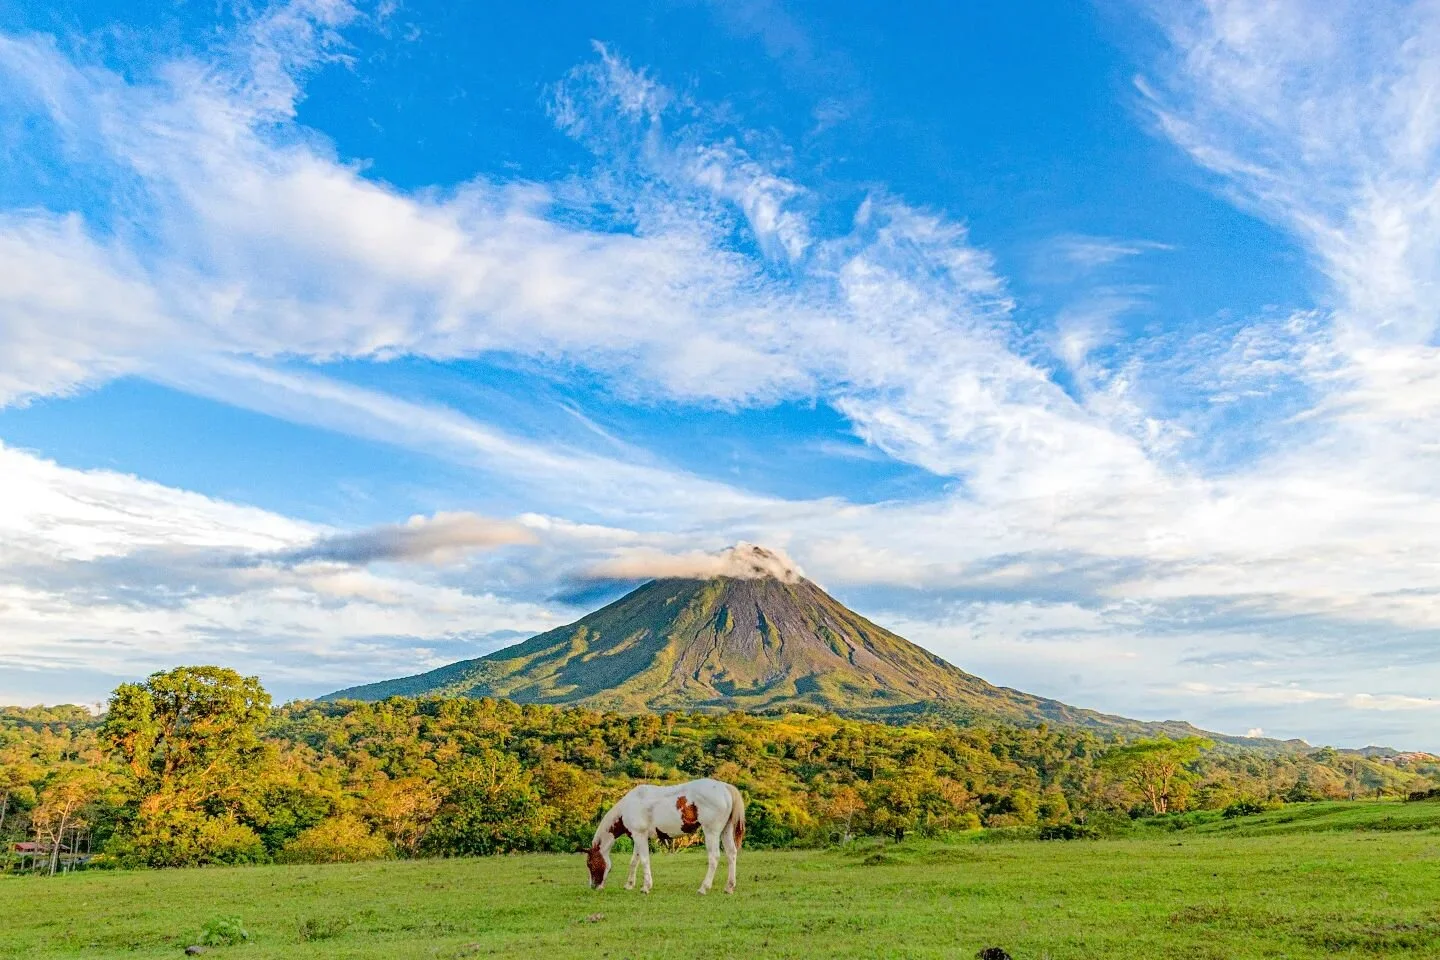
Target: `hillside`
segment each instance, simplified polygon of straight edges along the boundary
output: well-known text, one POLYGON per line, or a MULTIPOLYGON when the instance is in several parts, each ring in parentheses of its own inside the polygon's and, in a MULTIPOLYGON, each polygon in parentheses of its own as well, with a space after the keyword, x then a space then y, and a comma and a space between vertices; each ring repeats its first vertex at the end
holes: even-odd
MULTIPOLYGON (((1140 735, 1191 736, 1202 732, 1182 722, 1143 722, 1104 714, 987 683, 851 611, 808 579, 765 576, 654 580, 580 620, 478 659, 457 662, 423 674, 336 691, 323 699, 379 700, 394 696, 437 695, 504 698, 523 703, 574 705, 620 711, 741 709, 752 712, 810 706, 846 714, 895 721, 1046 723, 1140 735)), ((1293 748, 1281 742, 1221 737, 1232 743, 1278 750, 1293 748)))

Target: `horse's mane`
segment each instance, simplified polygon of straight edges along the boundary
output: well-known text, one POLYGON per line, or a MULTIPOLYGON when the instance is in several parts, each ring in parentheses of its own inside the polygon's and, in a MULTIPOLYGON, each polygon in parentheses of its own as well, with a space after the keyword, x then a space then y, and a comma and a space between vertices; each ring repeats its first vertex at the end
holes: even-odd
POLYGON ((603 835, 609 831, 618 816, 618 811, 620 804, 624 799, 622 796, 621 800, 612 805, 602 817, 597 827, 592 840, 592 846, 601 842, 603 835))

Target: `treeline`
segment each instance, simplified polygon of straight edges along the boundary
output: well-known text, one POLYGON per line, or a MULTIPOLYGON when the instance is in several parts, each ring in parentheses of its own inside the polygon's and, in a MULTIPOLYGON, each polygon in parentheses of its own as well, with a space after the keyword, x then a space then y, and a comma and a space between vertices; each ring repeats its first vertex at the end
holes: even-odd
POLYGON ((862 835, 902 836, 1005 827, 1082 825, 1167 812, 1362 796, 1404 796, 1440 781, 1435 764, 1390 764, 1328 749, 1275 757, 1213 749, 1201 739, 1107 741, 1090 732, 1041 726, 898 727, 809 712, 772 716, 683 713, 629 715, 486 700, 394 699, 380 703, 294 703, 274 709, 258 680, 216 667, 181 668, 117 689, 102 717, 76 707, 0 709, 0 839, 38 843, 57 863, 92 851, 101 863, 156 867, 219 863, 308 862, 578 849, 588 843, 599 814, 634 783, 712 776, 739 784, 748 799, 747 843, 772 846, 827 844, 862 835))

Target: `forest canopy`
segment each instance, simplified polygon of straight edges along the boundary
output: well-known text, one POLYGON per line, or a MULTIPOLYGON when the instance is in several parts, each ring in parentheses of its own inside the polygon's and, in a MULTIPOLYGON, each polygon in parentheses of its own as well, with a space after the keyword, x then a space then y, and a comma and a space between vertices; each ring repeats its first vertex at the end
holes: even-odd
POLYGON ((456 698, 395 698, 380 702, 297 702, 274 708, 259 681, 222 667, 181 667, 117 689, 102 716, 77 707, 0 708, 0 840, 37 843, 55 855, 90 853, 96 863, 161 867, 220 863, 309 862, 571 850, 587 845, 598 816, 633 784, 712 776, 738 784, 749 800, 747 843, 772 846, 829 844, 864 835, 930 835, 987 828, 1088 828, 1122 819, 1185 811, 1406 793, 1430 788, 1440 772, 1434 761, 1379 758, 1328 748, 1269 754, 1186 739, 1119 740, 1065 727, 940 724, 896 727, 819 712, 627 714, 456 698))

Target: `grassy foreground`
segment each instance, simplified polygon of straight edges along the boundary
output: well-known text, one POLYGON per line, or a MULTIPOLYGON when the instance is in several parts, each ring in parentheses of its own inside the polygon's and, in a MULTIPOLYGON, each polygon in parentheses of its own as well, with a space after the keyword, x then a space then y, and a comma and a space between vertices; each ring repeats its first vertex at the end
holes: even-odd
POLYGON ((251 935, 249 944, 211 949, 207 956, 248 960, 265 958, 656 957, 972 957, 981 946, 1001 945, 1019 960, 1046 958, 1257 958, 1440 956, 1440 833, 1436 805, 1319 804, 1237 821, 1205 822, 1171 833, 1103 841, 918 843, 837 851, 743 853, 739 893, 695 895, 705 861, 697 850, 655 857, 656 889, 648 898, 613 885, 598 893, 587 889, 581 856, 542 855, 312 867, 278 867, 80 874, 55 879, 17 878, 0 882, 0 957, 177 957, 214 916, 238 915, 251 935))

